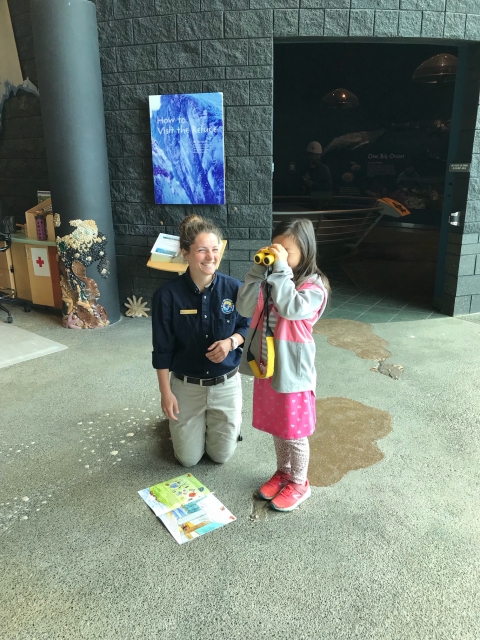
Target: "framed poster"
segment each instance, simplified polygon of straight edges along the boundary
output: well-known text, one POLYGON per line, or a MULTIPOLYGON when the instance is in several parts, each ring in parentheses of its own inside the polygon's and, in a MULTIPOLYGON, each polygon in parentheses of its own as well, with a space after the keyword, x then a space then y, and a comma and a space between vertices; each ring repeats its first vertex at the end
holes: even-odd
POLYGON ((150 120, 155 204, 225 204, 224 123, 223 110, 223 93, 199 93, 195 94, 179 94, 149 96, 150 120))

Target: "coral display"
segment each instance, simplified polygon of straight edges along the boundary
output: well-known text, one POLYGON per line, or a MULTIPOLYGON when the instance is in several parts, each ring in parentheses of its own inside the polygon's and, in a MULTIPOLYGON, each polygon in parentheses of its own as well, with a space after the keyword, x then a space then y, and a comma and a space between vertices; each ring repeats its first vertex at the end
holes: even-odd
POLYGON ((57 245, 63 308, 63 327, 77 329, 99 328, 109 325, 107 312, 98 302, 100 294, 96 281, 86 275, 87 267, 98 261, 97 269, 101 277, 106 278, 109 274, 109 265, 106 255, 107 237, 98 231, 96 223, 92 220, 72 220, 69 224, 76 229, 70 234, 56 238, 57 245))

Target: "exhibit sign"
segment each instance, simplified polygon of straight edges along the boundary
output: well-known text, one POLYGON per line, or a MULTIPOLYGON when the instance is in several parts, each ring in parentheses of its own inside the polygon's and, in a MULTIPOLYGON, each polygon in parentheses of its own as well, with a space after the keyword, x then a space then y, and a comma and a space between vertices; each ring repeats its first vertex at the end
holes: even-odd
POLYGON ((449 172, 464 172, 469 173, 471 168, 471 163, 453 163, 449 165, 449 172))
POLYGON ((150 120, 155 204, 192 204, 219 205, 225 203, 225 171, 223 93, 174 94, 149 96, 150 120))

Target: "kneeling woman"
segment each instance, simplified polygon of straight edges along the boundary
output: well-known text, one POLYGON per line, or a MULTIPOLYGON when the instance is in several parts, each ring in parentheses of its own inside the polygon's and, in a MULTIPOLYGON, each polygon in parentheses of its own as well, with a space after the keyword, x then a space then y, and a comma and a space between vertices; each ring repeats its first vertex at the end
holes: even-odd
POLYGON ((205 452, 214 462, 225 463, 235 451, 240 431, 242 402, 241 383, 238 371, 241 355, 239 347, 243 344, 249 321, 236 312, 237 293, 242 283, 232 277, 216 272, 219 263, 222 237, 218 228, 210 221, 192 214, 183 220, 179 227, 181 251, 189 264, 186 273, 161 286, 154 295, 152 307, 153 347, 152 364, 157 371, 161 395, 162 410, 168 419, 175 455, 180 464, 188 467, 197 464, 205 452))

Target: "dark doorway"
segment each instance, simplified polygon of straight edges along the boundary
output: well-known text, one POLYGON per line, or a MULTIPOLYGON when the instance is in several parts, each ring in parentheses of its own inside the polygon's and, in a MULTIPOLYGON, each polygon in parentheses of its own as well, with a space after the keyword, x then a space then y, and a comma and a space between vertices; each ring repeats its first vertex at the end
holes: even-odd
POLYGON ((421 84, 412 82, 412 74, 422 62, 440 53, 459 54, 456 47, 413 44, 280 43, 275 45, 274 78, 274 169, 273 187, 275 220, 275 202, 290 201, 306 196, 304 175, 308 176, 306 148, 313 140, 323 147, 321 163, 327 166, 331 176, 331 202, 328 194, 316 203, 317 208, 328 208, 369 206, 373 208, 377 198, 387 197, 399 202, 411 212, 408 216, 394 217, 373 215, 356 239, 344 238, 335 232, 319 243, 320 263, 332 281, 334 293, 329 316, 375 322, 428 318, 439 314, 432 309, 455 83, 421 84), (346 89, 358 99, 358 106, 347 108, 328 106, 324 100, 326 95, 338 88, 346 89))

